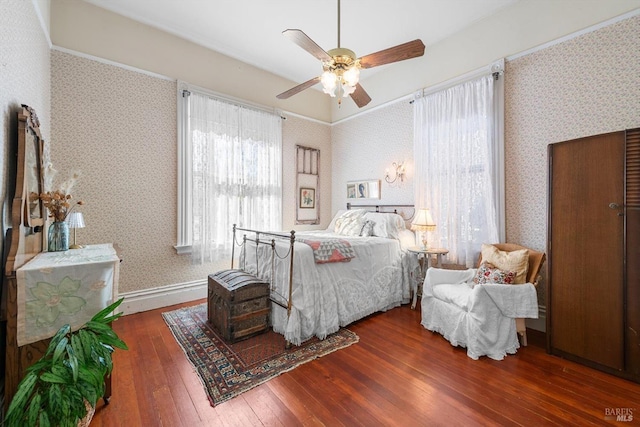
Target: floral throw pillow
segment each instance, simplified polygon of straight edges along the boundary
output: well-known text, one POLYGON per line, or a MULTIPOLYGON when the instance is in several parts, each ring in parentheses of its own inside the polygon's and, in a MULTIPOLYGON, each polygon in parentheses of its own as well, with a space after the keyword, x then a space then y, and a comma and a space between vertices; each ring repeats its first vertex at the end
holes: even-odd
POLYGON ((516 272, 512 271, 504 271, 499 269, 492 264, 484 261, 477 270, 476 274, 473 280, 474 284, 485 284, 489 283, 496 284, 514 284, 516 276, 516 272))

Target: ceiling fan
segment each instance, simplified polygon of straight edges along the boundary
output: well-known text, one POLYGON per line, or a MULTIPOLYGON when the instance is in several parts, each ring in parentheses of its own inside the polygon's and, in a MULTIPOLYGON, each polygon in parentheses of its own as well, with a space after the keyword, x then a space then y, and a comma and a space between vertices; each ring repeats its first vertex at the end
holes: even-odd
POLYGON ((278 95, 277 99, 286 99, 320 82, 323 86, 323 91, 334 98, 337 92, 339 106, 343 96, 350 96, 360 109, 370 102, 371 98, 358 82, 360 69, 365 69, 422 56, 424 53, 425 47, 422 41, 418 39, 358 58, 352 50, 340 47, 340 0, 338 0, 337 48, 325 51, 301 30, 297 29, 288 29, 283 31, 283 35, 304 49, 322 62, 323 74, 298 85, 278 95))

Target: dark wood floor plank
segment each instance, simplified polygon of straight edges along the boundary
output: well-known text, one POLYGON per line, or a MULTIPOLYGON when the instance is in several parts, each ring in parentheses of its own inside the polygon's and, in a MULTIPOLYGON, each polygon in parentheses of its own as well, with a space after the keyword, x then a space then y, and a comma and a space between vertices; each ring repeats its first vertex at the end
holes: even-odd
POLYGON ((485 358, 476 361, 467 357, 465 349, 453 347, 440 335, 426 330, 420 324, 420 312, 405 306, 371 316, 348 327, 361 337, 358 343, 301 366, 216 407, 211 407, 198 377, 161 316, 162 312, 205 301, 199 301, 123 317, 114 323, 114 328, 129 345, 130 351, 117 351, 114 356, 113 395, 110 406, 99 405, 92 424, 97 427, 176 426, 279 426, 438 425, 606 425, 606 409, 630 408, 635 412, 640 411, 640 385, 586 367, 548 354, 544 350, 544 337, 532 333, 531 345, 498 362, 485 358))
MULTIPOLYGON (((182 380, 180 373, 176 370, 164 370, 167 386, 165 387, 170 394, 173 402, 175 406, 174 410, 181 415, 180 420, 185 426, 191 426, 200 422, 201 420, 197 412, 186 388, 182 380)), ((167 349, 163 336, 158 335, 151 338, 160 362, 161 366, 168 366, 175 363, 167 349)), ((171 336, 172 344, 175 340, 171 336)))
POLYGON ((277 397, 268 387, 258 386, 240 396, 248 402, 252 402, 251 408, 262 424, 266 426, 293 426, 298 424, 297 418, 277 397))

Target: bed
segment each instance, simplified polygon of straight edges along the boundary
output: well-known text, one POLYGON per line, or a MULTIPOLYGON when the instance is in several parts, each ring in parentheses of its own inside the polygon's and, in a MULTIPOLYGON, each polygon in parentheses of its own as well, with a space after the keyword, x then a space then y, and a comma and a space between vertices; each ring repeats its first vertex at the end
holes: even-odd
POLYGON ((416 259, 407 252, 408 247, 415 245, 415 236, 405 225, 408 215, 401 216, 395 207, 391 213, 381 211, 391 206, 360 206, 348 205, 348 210, 338 212, 326 230, 282 233, 265 232, 234 227, 234 238, 238 247, 240 268, 270 282, 272 303, 271 320, 273 330, 284 335, 288 342, 298 345, 314 336, 323 339, 340 328, 376 312, 388 310, 410 301, 418 266, 416 259))

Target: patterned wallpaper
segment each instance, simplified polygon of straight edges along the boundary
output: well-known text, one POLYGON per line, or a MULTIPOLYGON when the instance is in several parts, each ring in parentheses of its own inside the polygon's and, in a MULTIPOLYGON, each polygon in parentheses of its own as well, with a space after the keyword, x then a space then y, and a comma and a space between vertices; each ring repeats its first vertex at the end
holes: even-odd
MULTIPOLYGON (((43 119, 43 135, 52 142, 52 159, 63 180, 73 169, 82 172, 74 194, 88 203, 83 208, 88 227, 77 232, 80 243, 117 242, 124 255, 119 291, 124 292, 202 280, 219 265, 192 266, 188 257, 175 255, 176 225, 176 83, 61 52, 50 52, 30 2, 4 0, 0 5, 0 99, 5 109, 3 116, 3 188, 6 194, 9 114, 19 103, 31 103, 43 119), (49 114, 49 84, 52 110, 49 114)), ((506 63, 506 125, 507 239, 538 249, 546 249, 546 144, 593 134, 640 126, 640 17, 634 17, 506 63)), ((285 165, 296 143, 321 148, 322 176, 322 226, 326 225, 332 213, 346 205, 345 182, 363 179, 382 179, 382 203, 413 203, 413 142, 412 107, 405 99, 330 126, 292 116, 283 124, 285 165), (384 183, 384 172, 393 162, 407 161, 407 180, 401 185, 384 183)), ((292 223, 294 214, 286 200, 293 171, 285 169, 284 227, 292 223)))
MULTIPOLYGON (((77 169, 81 175, 73 194, 87 202, 82 208, 88 227, 77 231, 79 243, 116 242, 123 252, 119 288, 120 292, 137 291, 162 286, 206 280, 208 274, 230 265, 228 261, 202 265, 192 265, 189 256, 179 256, 173 247, 176 242, 177 154, 176 115, 176 82, 163 79, 59 51, 52 51, 52 159, 62 181, 77 169)), ((294 145, 298 143, 321 148, 323 182, 322 219, 327 225, 330 205, 330 153, 329 126, 291 116, 283 124, 283 154, 285 167, 284 182, 284 226, 291 229, 294 219, 294 145)))
POLYGON ((87 203, 81 209, 85 216, 86 228, 77 231, 79 243, 96 243, 113 242, 119 245, 124 260, 121 266, 119 291, 124 292, 188 282, 204 278, 211 272, 212 266, 191 266, 189 256, 178 256, 173 247, 176 242, 176 221, 177 174, 176 83, 58 51, 52 51, 52 162, 58 171, 59 183, 76 171, 81 174, 72 194, 87 203))
POLYGON ((2 192, 3 209, 2 214, 3 236, 5 230, 12 225, 9 214, 10 198, 15 184, 14 170, 9 167, 15 153, 14 148, 17 126, 16 114, 19 110, 21 104, 26 104, 34 108, 41 120, 41 134, 45 140, 50 140, 50 51, 47 39, 41 26, 32 2, 20 0, 1 0, 0 5, 0 101, 2 126, 0 126, 0 139, 3 145, 0 162, 2 169, 0 188, 2 192))
MULTIPOLYGON (((546 251, 547 144, 574 138, 640 126, 640 18, 637 16, 508 62, 506 66, 505 83, 506 240, 539 250, 546 251)), ((412 143, 413 125, 411 105, 406 101, 401 101, 335 125, 332 129, 333 159, 333 211, 344 206, 346 199, 343 191, 346 181, 364 178, 383 178, 384 170, 391 162, 405 159, 412 165, 412 143)), ((408 181, 400 188, 391 187, 383 181, 382 203, 414 203, 412 176, 409 172, 408 181)), ((544 306, 546 302, 544 280, 547 274, 544 270, 542 284, 539 288, 539 303, 544 306)))
MULTIPOLYGON (((522 57, 506 63, 505 79, 505 111, 507 239, 541 251, 546 249, 547 201, 547 144, 640 126, 640 15, 522 57)), ((545 305, 546 299, 545 286, 539 286, 540 305, 545 305)))
POLYGON ((412 204, 414 199, 413 188, 413 106, 405 99, 341 122, 334 125, 331 131, 333 164, 333 190, 332 201, 333 212, 345 208, 347 200, 346 195, 346 185, 347 181, 371 180, 381 180, 381 200, 367 200, 366 203, 393 204, 412 204), (385 169, 391 169, 392 162, 406 162, 407 172, 405 181, 391 184, 384 181, 385 169))

